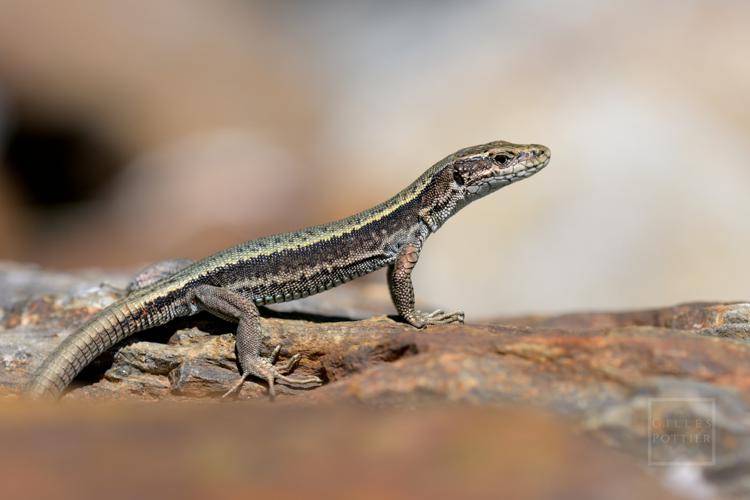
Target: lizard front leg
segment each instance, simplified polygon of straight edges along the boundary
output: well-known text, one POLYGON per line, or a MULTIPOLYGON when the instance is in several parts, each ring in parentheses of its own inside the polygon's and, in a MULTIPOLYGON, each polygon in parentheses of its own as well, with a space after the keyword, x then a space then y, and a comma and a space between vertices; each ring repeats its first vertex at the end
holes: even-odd
POLYGON ((408 323, 417 328, 421 328, 433 324, 443 324, 464 321, 464 313, 460 311, 447 313, 441 310, 437 310, 431 313, 424 313, 415 309, 415 303, 413 286, 411 278, 411 273, 418 260, 421 247, 413 242, 403 246, 400 250, 395 263, 389 266, 388 280, 391 297, 398 312, 408 323))
POLYGON ((314 376, 299 378, 286 376, 296 365, 300 358, 299 354, 294 355, 285 365, 278 367, 274 365, 280 346, 276 347, 270 357, 266 358, 260 355, 260 349, 262 341, 262 334, 258 310, 253 301, 242 295, 224 288, 207 285, 200 285, 193 290, 189 298, 202 308, 222 318, 230 317, 239 321, 236 336, 236 348, 239 362, 242 373, 240 378, 237 382, 224 396, 225 397, 233 393, 241 387, 247 377, 251 375, 267 380, 271 399, 275 398, 275 389, 274 384, 276 380, 284 382, 290 386, 300 388, 309 388, 319 386, 322 382, 319 378, 314 376))

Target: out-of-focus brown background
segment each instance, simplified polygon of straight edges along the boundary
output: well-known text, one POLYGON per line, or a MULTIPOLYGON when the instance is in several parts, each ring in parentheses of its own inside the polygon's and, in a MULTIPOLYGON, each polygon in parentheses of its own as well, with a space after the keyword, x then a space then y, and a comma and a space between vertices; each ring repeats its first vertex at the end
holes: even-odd
POLYGON ((742 1, 502 2, 202 2, 195 0, 151 2, 3 2, 0 6, 0 258, 64 268, 102 266, 124 268, 175 256, 199 257, 246 239, 323 222, 367 208, 394 194, 434 162, 461 147, 496 139, 547 144, 554 154, 549 168, 538 176, 469 207, 429 241, 416 272, 417 291, 425 302, 464 309, 472 317, 531 311, 639 307, 701 299, 726 300, 750 296, 750 56, 750 3, 742 1))

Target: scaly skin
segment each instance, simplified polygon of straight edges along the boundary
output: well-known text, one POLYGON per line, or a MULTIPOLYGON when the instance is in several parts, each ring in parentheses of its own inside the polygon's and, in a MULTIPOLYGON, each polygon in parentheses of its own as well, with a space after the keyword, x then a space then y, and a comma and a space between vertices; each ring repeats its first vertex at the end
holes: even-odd
POLYGON ((322 382, 316 377, 296 378, 285 375, 295 367, 299 357, 294 355, 282 368, 274 365, 278 347, 270 358, 260 357, 262 335, 257 306, 294 300, 318 293, 387 266, 392 299, 399 314, 412 326, 422 328, 428 325, 463 321, 464 313, 436 311, 428 314, 415 310, 411 273, 426 239, 450 217, 469 203, 516 181, 532 175, 547 165, 550 155, 546 147, 538 145, 520 145, 497 141, 460 150, 437 163, 401 192, 380 205, 342 220, 289 233, 266 237, 246 242, 196 262, 177 261, 158 264, 144 271, 128 288, 129 294, 93 316, 64 340, 42 364, 26 391, 30 397, 58 396, 84 367, 115 344, 136 332, 164 324, 176 318, 206 310, 220 317, 238 322, 236 343, 241 375, 229 394, 239 387, 249 375, 267 380, 271 397, 277 380, 294 387, 314 387, 322 382))

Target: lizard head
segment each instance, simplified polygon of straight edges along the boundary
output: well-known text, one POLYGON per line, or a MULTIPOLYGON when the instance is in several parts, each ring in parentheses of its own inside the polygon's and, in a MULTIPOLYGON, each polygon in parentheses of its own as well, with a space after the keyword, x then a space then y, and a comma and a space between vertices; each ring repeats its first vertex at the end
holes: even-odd
POLYGON ((457 152, 449 158, 449 165, 452 169, 453 179, 459 192, 463 195, 466 202, 475 200, 519 180, 529 177, 544 168, 550 160, 550 151, 547 147, 535 144, 527 145, 519 145, 503 141, 497 141, 479 146, 475 146, 463 149, 457 152))
POLYGON ((519 180, 529 177, 544 168, 550 160, 550 152, 547 147, 540 145, 520 145, 502 141, 496 141, 487 144, 465 148, 445 158, 426 171, 405 193, 414 189, 422 191, 419 215, 430 232, 436 231, 446 220, 471 202, 519 180))

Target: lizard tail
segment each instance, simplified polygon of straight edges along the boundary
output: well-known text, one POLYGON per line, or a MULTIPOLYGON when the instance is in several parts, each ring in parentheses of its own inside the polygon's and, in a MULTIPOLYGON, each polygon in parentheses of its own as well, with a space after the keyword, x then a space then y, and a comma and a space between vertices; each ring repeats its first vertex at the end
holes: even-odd
POLYGON ((124 299, 114 303, 93 316, 60 343, 41 365, 24 391, 26 396, 33 399, 48 398, 58 398, 74 378, 90 363, 100 355, 122 340, 136 332, 167 321, 155 322, 153 316, 146 313, 142 305, 124 299))

